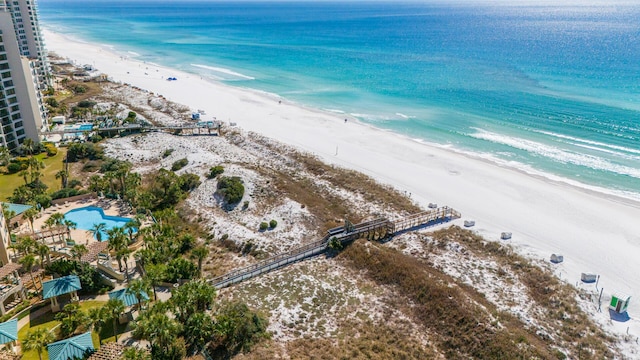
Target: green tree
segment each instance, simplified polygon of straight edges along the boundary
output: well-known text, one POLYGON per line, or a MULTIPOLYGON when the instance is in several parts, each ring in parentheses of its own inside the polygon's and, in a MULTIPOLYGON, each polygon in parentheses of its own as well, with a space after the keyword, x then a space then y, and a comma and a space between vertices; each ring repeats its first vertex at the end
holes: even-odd
POLYGON ((131 293, 135 296, 138 302, 138 307, 141 308, 144 300, 143 295, 144 294, 148 295, 151 287, 149 281, 142 279, 133 279, 128 283, 127 287, 131 293))
POLYGON ((200 312, 194 314, 187 318, 183 326, 183 332, 186 343, 187 343, 188 351, 190 353, 200 350, 208 343, 212 340, 215 330, 215 323, 211 317, 211 316, 204 312, 200 312))
POLYGON ((34 221, 39 212, 38 211, 35 207, 32 207, 28 209, 23 213, 24 218, 26 218, 29 222, 33 234, 35 237, 35 234, 34 221))
POLYGON ((118 340, 117 327, 117 323, 120 316, 125 310, 125 306, 121 299, 109 299, 107 303, 104 306, 106 310, 105 311, 109 317, 112 321, 113 327, 113 333, 115 337, 116 343, 118 340))
MULTIPOLYGON (((182 328, 181 324, 171 318, 167 315, 165 306, 161 303, 156 303, 151 309, 140 316, 136 322, 133 334, 138 338, 144 339, 150 342, 152 349, 152 357, 154 360, 161 359, 175 359, 167 356, 177 350, 172 348, 177 339, 177 335, 181 332, 182 328)), ((176 360, 182 357, 175 357, 176 360)))
POLYGON ((44 259, 46 258, 48 263, 50 263, 50 250, 48 246, 40 243, 35 246, 36 247, 36 251, 39 256, 40 262, 40 267, 44 269, 44 259))
POLYGON ((198 266, 198 273, 199 277, 202 277, 202 264, 203 260, 207 257, 209 253, 209 249, 207 247, 203 246, 198 246, 191 251, 191 258, 197 260, 198 266))
POLYGON ((106 230, 106 224, 104 223, 97 223, 99 224, 94 224, 90 230, 88 230, 88 233, 92 234, 96 239, 97 241, 101 242, 102 240, 102 235, 106 230))
POLYGON ((108 248, 115 253, 116 260, 118 261, 119 269, 122 273, 122 260, 126 258, 129 254, 127 241, 128 242, 127 238, 122 227, 115 227, 106 231, 109 237, 108 244, 108 248))
POLYGON ((88 322, 87 327, 93 330, 97 333, 99 339, 99 343, 102 344, 101 333, 107 323, 109 315, 105 312, 106 308, 104 306, 102 307, 89 309, 87 319, 88 322))
POLYGON ((210 169, 209 173, 207 174, 207 178, 212 179, 223 173, 224 173, 224 169, 222 166, 218 165, 211 168, 210 169))
POLYGON ((122 355, 122 359, 125 360, 151 360, 150 354, 146 351, 145 350, 134 347, 127 347, 124 351, 122 355))
POLYGON ((196 313, 203 313, 212 305, 216 295, 216 291, 214 287, 210 285, 203 279, 198 279, 187 283, 174 290, 172 293, 171 302, 176 318, 179 322, 184 324, 188 317, 196 313))
POLYGON ((36 263, 36 260, 34 256, 35 255, 29 254, 20 259, 19 262, 30 274, 31 279, 34 286, 37 290, 37 285, 34 279, 33 274, 33 268, 36 263))
POLYGON ((63 189, 67 187, 67 184, 69 175, 68 171, 67 171, 63 169, 63 170, 58 171, 55 175, 55 178, 61 180, 61 186, 63 189))
POLYGON ((233 177, 226 177, 222 176, 218 181, 217 187, 217 191, 222 195, 225 201, 229 204, 237 204, 241 200, 244 195, 244 186, 241 179, 235 176, 233 177))
POLYGON ((42 353, 48 344, 54 341, 55 337, 48 329, 44 327, 40 327, 32 330, 28 333, 26 338, 22 342, 22 346, 24 350, 37 352, 40 360, 42 360, 42 353))
POLYGON ((128 235, 129 239, 129 244, 135 243, 134 242, 134 234, 136 234, 137 230, 140 228, 141 224, 138 218, 133 218, 125 224, 124 229, 128 235))
POLYGON ((163 279, 164 279, 166 271, 166 264, 159 264, 155 265, 153 264, 145 265, 146 275, 150 283, 153 290, 154 296, 154 300, 157 301, 157 297, 156 288, 163 279))
POLYGON ((227 303, 217 314, 216 321, 217 345, 229 354, 233 354, 250 351, 251 347, 263 338, 268 337, 266 330, 268 323, 266 319, 249 309, 246 304, 238 302, 227 303))
POLYGON ((65 305, 61 312, 55 315, 55 319, 61 322, 60 330, 62 337, 67 337, 75 333, 77 329, 88 324, 88 317, 86 313, 81 309, 79 304, 72 303, 65 305))
POLYGON ((189 261, 181 257, 170 260, 167 266, 165 277, 166 280, 173 283, 177 282, 179 280, 188 280, 194 278, 197 274, 197 266, 189 261))
POLYGON ((82 256, 83 256, 88 253, 88 250, 86 246, 82 244, 75 244, 77 245, 73 245, 70 251, 71 254, 73 258, 79 261, 81 260, 82 256))

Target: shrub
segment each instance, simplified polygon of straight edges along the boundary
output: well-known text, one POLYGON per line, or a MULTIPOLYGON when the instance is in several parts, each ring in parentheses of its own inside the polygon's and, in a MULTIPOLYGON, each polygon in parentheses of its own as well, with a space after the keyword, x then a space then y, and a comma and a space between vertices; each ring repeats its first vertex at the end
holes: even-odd
POLYGON ((102 282, 101 276, 97 269, 87 263, 83 263, 73 260, 61 259, 52 262, 46 266, 46 272, 49 274, 57 274, 61 276, 71 275, 71 274, 79 276, 82 288, 82 289, 77 292, 82 295, 92 295, 99 294, 101 290, 106 287, 102 282))
POLYGON ((277 224, 277 221, 274 219, 273 219, 269 222, 269 226, 271 229, 276 228, 277 224))
POLYGON ((226 352, 227 355, 233 355, 242 352, 249 352, 253 346, 262 339, 270 337, 267 330, 268 323, 267 319, 250 310, 246 304, 238 302, 224 304, 216 316, 218 324, 225 324, 218 334, 219 338, 216 350, 226 352))
POLYGON ((241 200, 244 195, 244 187, 242 181, 239 177, 221 177, 217 185, 218 192, 222 195, 225 201, 229 204, 236 204, 241 200))
POLYGON ((264 231, 267 230, 267 229, 269 225, 265 222, 261 222, 259 226, 260 231, 264 231))
POLYGON ((51 194, 51 199, 55 200, 57 199, 66 198, 78 195, 80 195, 87 192, 70 187, 62 189, 61 189, 51 194))
POLYGON ((21 164, 17 163, 11 163, 7 166, 7 170, 9 174, 12 174, 17 172, 21 170, 21 164))
POLYGON ((167 149, 163 152, 162 157, 165 158, 166 158, 170 156, 174 151, 174 149, 167 149))
POLYGON ((188 173, 180 176, 179 180, 180 182, 180 186, 181 190, 185 191, 185 192, 194 190, 194 189, 198 187, 201 183, 199 176, 195 174, 188 173))
POLYGON ((181 169, 185 167, 188 163, 188 159, 184 158, 181 159, 176 161, 172 164, 171 170, 174 171, 176 171, 181 169))
POLYGON ((211 179, 216 177, 224 172, 224 168, 222 166, 218 165, 211 168, 209 173, 207 176, 207 178, 211 179))
POLYGON ((56 155, 57 155, 58 151, 56 147, 54 146, 46 146, 46 152, 48 157, 52 157, 56 155))
POLYGON ((83 108, 92 108, 97 104, 95 101, 85 100, 81 100, 77 105, 78 107, 83 108))
POLYGON ((165 274, 165 279, 166 281, 174 283, 181 279, 188 280, 192 279, 197 275, 198 271, 197 266, 191 262, 183 258, 176 258, 171 260, 170 260, 167 266, 165 274))
POLYGON ((46 104, 50 106, 55 108, 59 106, 59 104, 58 102, 55 98, 51 97, 50 97, 45 100, 46 104))

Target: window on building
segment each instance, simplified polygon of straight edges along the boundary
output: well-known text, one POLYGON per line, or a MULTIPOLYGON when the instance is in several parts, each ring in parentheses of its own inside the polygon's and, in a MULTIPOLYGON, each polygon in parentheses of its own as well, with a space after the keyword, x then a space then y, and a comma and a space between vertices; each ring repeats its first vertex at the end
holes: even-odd
POLYGON ((10 87, 14 86, 13 85, 13 84, 12 80, 6 80, 8 81, 4 81, 4 83, 3 83, 5 87, 5 88, 10 87))
POLYGON ((11 75, 12 74, 8 71, 3 73, 2 72, 2 76, 3 80, 5 78, 9 78, 11 75))
POLYGON ((25 134, 25 133, 24 129, 20 129, 16 131, 16 135, 19 136, 21 136, 25 134))

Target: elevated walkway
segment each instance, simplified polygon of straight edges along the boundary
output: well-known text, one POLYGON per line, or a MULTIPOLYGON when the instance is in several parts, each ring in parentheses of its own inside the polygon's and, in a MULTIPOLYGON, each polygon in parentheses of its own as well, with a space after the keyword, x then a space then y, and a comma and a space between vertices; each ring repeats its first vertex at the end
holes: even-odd
POLYGON ((461 217, 460 213, 449 207, 442 207, 411 215, 398 220, 392 221, 384 218, 380 218, 354 225, 345 220, 345 226, 333 228, 327 231, 327 235, 320 240, 303 245, 243 268, 238 269, 221 276, 208 280, 215 288, 223 288, 302 260, 323 253, 327 250, 330 240, 336 238, 343 246, 359 238, 366 238, 370 240, 381 240, 404 232, 439 223, 453 220, 461 217))

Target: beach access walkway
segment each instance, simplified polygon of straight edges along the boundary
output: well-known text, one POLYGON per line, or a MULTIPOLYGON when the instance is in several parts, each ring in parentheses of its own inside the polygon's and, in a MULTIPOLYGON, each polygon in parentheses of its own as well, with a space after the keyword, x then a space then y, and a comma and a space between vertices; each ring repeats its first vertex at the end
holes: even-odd
POLYGON ((56 130, 43 132, 42 135, 50 135, 55 134, 59 135, 70 134, 81 134, 85 132, 89 133, 93 132, 100 133, 116 133, 119 135, 123 133, 165 132, 177 135, 219 135, 219 126, 200 125, 196 125, 176 126, 154 126, 134 125, 111 127, 98 127, 94 126, 92 130, 66 129, 56 130))
POLYGON ((352 224, 346 220, 344 226, 333 228, 327 231, 326 235, 320 240, 303 245, 246 267, 235 270, 226 274, 209 280, 212 285, 218 289, 223 288, 294 263, 323 253, 338 241, 343 247, 356 239, 365 238, 372 240, 379 240, 388 239, 396 235, 428 226, 450 221, 461 217, 460 213, 453 209, 445 206, 408 216, 398 220, 389 220, 385 218, 380 218, 357 224, 352 224))

